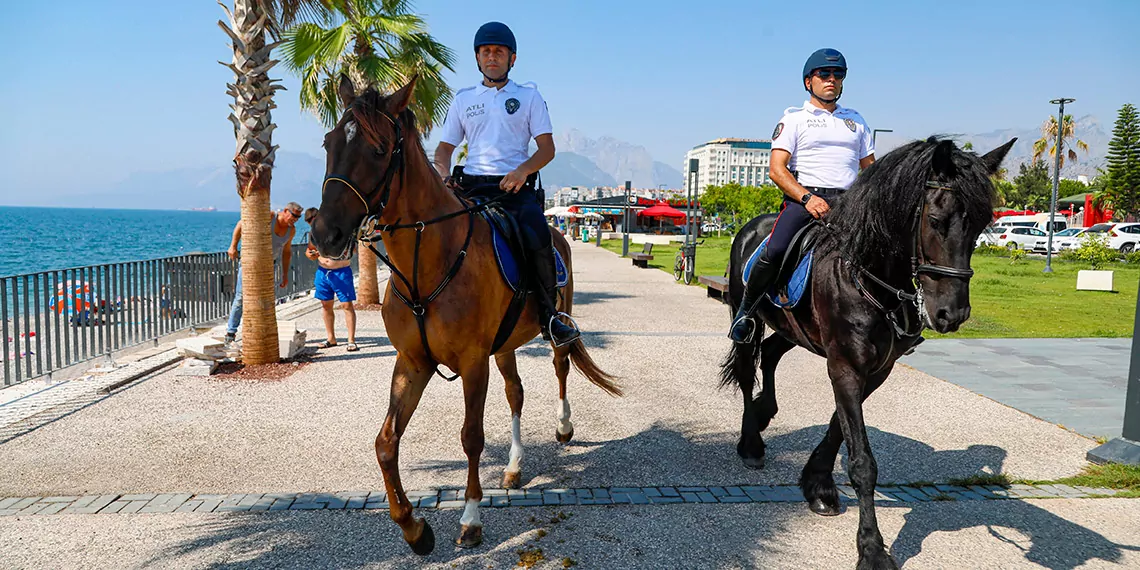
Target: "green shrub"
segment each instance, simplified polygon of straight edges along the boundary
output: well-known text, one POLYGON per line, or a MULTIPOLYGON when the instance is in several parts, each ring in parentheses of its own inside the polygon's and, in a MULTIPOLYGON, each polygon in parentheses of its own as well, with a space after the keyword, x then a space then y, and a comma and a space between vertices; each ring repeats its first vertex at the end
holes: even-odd
POLYGON ((977 255, 982 255, 998 257, 1009 257, 1009 250, 1006 248, 991 244, 982 244, 973 251, 977 255))
POLYGON ((1140 251, 1134 251, 1122 255, 1126 263, 1135 264, 1140 263, 1140 251))
POLYGON ((1075 252, 1075 256, 1078 261, 1089 264, 1092 269, 1096 270, 1103 266, 1118 260, 1120 256, 1118 252, 1107 245, 1107 236, 1103 234, 1089 234, 1082 238, 1080 247, 1075 252))
POLYGON ((1025 258, 1026 254, 1025 250, 1019 249, 1014 249, 1009 251, 1010 263, 1011 265, 1015 264, 1019 261, 1025 258))

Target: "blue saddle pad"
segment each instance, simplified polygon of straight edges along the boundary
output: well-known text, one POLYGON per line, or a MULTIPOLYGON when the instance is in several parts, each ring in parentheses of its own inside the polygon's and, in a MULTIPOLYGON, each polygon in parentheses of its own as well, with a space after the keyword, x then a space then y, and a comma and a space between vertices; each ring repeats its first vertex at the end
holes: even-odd
MULTIPOLYGON (((493 241, 496 258, 500 272, 504 280, 513 291, 518 291, 521 280, 521 275, 519 265, 511 248, 509 242, 495 225, 491 224, 493 241)), ((564 261, 557 249, 552 248, 554 253, 557 287, 564 287, 568 281, 568 275, 564 261)))
MULTIPOLYGON (((773 304, 782 308, 793 308, 798 304, 806 290, 806 286, 809 281, 814 251, 810 249, 801 259, 784 287, 778 284, 770 289, 765 296, 773 304)), ((768 240, 767 236, 759 247, 754 251, 745 264, 742 271, 742 277, 746 283, 757 260, 764 250, 768 240)))

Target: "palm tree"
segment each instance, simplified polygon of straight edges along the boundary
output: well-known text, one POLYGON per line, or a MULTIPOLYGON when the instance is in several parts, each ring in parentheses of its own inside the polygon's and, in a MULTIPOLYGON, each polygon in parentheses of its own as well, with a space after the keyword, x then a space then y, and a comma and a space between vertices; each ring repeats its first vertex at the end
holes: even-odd
MULTIPOLYGON (((300 105, 315 114, 328 129, 334 127, 342 112, 337 91, 340 75, 348 75, 359 89, 372 87, 391 92, 405 84, 411 76, 418 75, 412 108, 424 136, 445 116, 453 93, 441 74, 443 69, 453 70, 454 56, 450 49, 438 42, 427 33, 424 19, 411 12, 411 2, 407 0, 337 0, 312 11, 308 21, 291 26, 282 33, 285 41, 282 51, 287 67, 301 77, 300 105)), ((361 279, 358 293, 362 304, 380 303, 375 254, 362 243, 358 248, 361 279)))
MULTIPOLYGON (((1033 143, 1032 161, 1037 162, 1045 153, 1048 146, 1048 156, 1056 158, 1057 121, 1056 117, 1051 116, 1042 126, 1042 137, 1033 143)), ((1088 154, 1088 145, 1075 137, 1073 116, 1066 114, 1063 119, 1062 143, 1071 140, 1076 141, 1068 145, 1067 159, 1076 161, 1078 157, 1072 147, 1075 146, 1088 154)), ((1066 155, 1062 153, 1060 163, 1063 168, 1066 155)))
POLYGON ((238 194, 241 199, 243 298, 243 362, 252 365, 277 362, 280 358, 275 310, 275 284, 271 243, 271 228, 267 223, 270 216, 270 185, 276 147, 272 145, 272 132, 275 127, 271 118, 274 94, 280 87, 266 73, 278 62, 270 59, 270 53, 276 45, 265 42, 272 8, 263 0, 235 0, 233 13, 222 5, 230 24, 220 21, 219 25, 232 41, 233 59, 231 64, 224 64, 235 73, 234 83, 227 84, 227 93, 235 98, 229 118, 233 124, 237 147, 234 160, 238 194))

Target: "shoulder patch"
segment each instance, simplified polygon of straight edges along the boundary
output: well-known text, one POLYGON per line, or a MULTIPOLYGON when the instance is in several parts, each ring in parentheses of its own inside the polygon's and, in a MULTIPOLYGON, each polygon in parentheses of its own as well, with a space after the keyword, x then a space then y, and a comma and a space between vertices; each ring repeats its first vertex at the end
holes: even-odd
POLYGON ((844 123, 852 132, 856 132, 856 123, 854 119, 850 118, 844 119, 844 123))
POLYGON ((782 134, 784 123, 780 121, 776 126, 773 132, 772 137, 773 140, 777 139, 782 134))

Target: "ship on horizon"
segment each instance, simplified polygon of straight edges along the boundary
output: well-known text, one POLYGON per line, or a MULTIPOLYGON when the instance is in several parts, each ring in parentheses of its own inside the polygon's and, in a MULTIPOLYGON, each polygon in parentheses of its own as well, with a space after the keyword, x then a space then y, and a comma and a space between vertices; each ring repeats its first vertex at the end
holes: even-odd
POLYGON ((206 207, 196 207, 190 208, 190 211, 205 212, 213 212, 217 211, 217 208, 212 206, 206 207))

